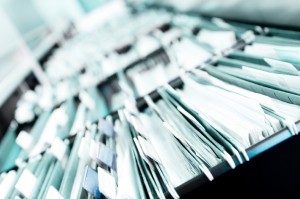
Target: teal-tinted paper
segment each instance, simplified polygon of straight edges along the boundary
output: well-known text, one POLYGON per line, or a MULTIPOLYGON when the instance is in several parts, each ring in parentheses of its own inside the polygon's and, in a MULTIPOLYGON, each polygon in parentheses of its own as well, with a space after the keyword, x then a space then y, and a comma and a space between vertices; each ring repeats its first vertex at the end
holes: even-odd
POLYGON ((78 149, 82 138, 83 137, 83 133, 82 132, 78 132, 76 137, 71 151, 67 165, 61 184, 59 191, 64 198, 70 198, 71 193, 73 185, 73 184, 77 170, 79 161, 78 153, 78 149))

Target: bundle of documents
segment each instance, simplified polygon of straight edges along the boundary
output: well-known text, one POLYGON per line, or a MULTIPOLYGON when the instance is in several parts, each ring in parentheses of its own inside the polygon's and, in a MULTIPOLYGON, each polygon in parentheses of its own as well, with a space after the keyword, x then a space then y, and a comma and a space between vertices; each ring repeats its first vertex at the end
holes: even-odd
MULTIPOLYGON (((222 81, 201 70, 195 70, 182 75, 183 87, 176 89, 166 85, 158 89, 160 100, 154 100, 149 96, 143 97, 148 107, 140 111, 136 108, 127 106, 123 109, 118 109, 118 117, 115 121, 109 116, 94 123, 87 123, 86 129, 78 130, 72 145, 70 145, 70 140, 65 140, 58 134, 53 136, 51 147, 41 155, 34 156, 27 162, 20 163, 17 171, 11 171, 2 176, 3 179, 0 184, 0 189, 5 196, 32 198, 50 198, 54 196, 58 198, 99 198, 103 195, 107 198, 165 198, 166 191, 174 198, 179 198, 176 188, 195 177, 203 174, 210 180, 215 179, 209 169, 224 161, 232 168, 237 167, 232 157, 236 156, 240 163, 249 160, 246 150, 257 143, 286 127, 296 134, 295 124, 300 118, 300 107, 250 91, 222 81)), ((80 129, 78 125, 84 126, 85 121, 82 114, 89 102, 85 101, 79 106, 72 129, 80 129)))
MULTIPOLYGON (((266 37, 261 43, 254 41, 252 45, 247 45, 243 51, 238 51, 233 53, 227 58, 223 58, 218 61, 218 67, 207 66, 207 71, 211 74, 219 78, 227 81, 231 83, 255 92, 263 94, 273 98, 281 100, 285 102, 300 105, 300 78, 299 67, 297 63, 299 60, 295 54, 299 45, 297 45, 297 40, 292 44, 284 43, 284 45, 280 45, 277 39, 266 37), (262 43, 264 42, 268 42, 268 44, 262 43), (295 58, 291 57, 295 55, 295 58)), ((288 39, 282 38, 280 40, 286 40, 288 39)))
POLYGON ((210 181, 215 178, 211 169, 222 163, 232 168, 249 160, 247 150, 285 128, 295 135, 299 132, 296 124, 300 119, 300 66, 298 33, 276 29, 260 29, 246 24, 230 23, 218 18, 208 19, 180 14, 171 14, 164 11, 151 11, 132 15, 128 13, 88 33, 80 34, 55 53, 46 66, 46 71, 51 83, 51 89, 39 86, 33 91, 28 91, 16 106, 15 117, 0 144, 0 198, 52 199, 117 198, 166 198, 166 194, 179 199, 177 188, 195 177, 202 175, 210 181), (167 83, 173 79, 182 83, 175 86, 167 83), (244 46, 240 49, 241 39, 244 46), (249 36, 249 40, 245 40, 245 35, 249 36), (211 61, 215 55, 217 60, 211 61))

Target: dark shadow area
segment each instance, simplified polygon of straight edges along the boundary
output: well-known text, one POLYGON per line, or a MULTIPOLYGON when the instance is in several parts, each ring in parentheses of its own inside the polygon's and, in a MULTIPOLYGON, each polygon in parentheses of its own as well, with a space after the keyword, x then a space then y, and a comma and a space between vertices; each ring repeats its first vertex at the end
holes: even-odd
POLYGON ((198 197, 205 197, 216 198, 222 196, 222 198, 300 198, 300 193, 299 189, 300 185, 300 171, 299 167, 300 163, 300 136, 295 136, 290 139, 276 146, 235 169, 226 173, 213 181, 197 189, 182 197, 183 198, 194 198, 195 194, 198 197))

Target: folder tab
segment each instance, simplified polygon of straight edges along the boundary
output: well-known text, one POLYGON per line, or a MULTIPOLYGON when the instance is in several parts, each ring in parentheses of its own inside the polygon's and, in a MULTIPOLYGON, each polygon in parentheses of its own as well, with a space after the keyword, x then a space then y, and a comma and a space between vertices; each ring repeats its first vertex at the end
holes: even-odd
POLYGON ((91 194, 96 198, 99 199, 101 195, 100 190, 99 192, 99 187, 98 176, 97 171, 89 167, 87 167, 86 173, 83 184, 83 188, 91 194))
POLYGON ((116 155, 113 151, 113 150, 101 143, 100 142, 100 147, 98 155, 98 159, 103 163, 115 170, 116 170, 116 155))
POLYGON ((50 149, 50 153, 52 153, 58 160, 62 160, 67 150, 67 146, 60 138, 56 137, 50 149))
POLYGON ((116 198, 116 181, 114 177, 109 173, 105 170, 100 167, 98 167, 98 174, 99 186, 100 192, 106 196, 106 197, 111 198, 116 198))
POLYGON ((110 123, 103 119, 100 119, 98 123, 98 127, 100 131, 107 135, 107 136, 112 137, 114 138, 115 134, 115 132, 112 125, 110 123))
POLYGON ((32 172, 27 169, 25 169, 21 175, 15 187, 19 192, 27 198, 31 198, 30 197, 34 190, 36 185, 37 180, 36 176, 33 175, 32 172))
POLYGON ((18 136, 16 140, 16 142, 20 147, 26 151, 32 150, 30 149, 32 148, 34 144, 34 140, 32 136, 28 133, 25 131, 21 131, 18 136))
POLYGON ((63 195, 62 197, 61 195, 57 190, 57 189, 52 186, 49 187, 46 197, 44 198, 47 199, 64 199, 63 195))

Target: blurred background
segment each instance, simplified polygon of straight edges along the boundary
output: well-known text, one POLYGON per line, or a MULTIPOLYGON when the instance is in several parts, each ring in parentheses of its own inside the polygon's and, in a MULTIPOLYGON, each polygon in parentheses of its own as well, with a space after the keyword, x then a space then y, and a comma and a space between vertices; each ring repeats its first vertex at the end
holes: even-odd
MULTIPOLYGON (((0 24, 1 28, 0 35, 0 89, 1 93, 0 102, 1 107, 0 116, 1 123, 0 128, 1 135, 14 114, 12 110, 15 108, 18 99, 24 86, 21 82, 25 79, 31 78, 30 74, 37 63, 35 62, 43 61, 43 59, 50 50, 67 37, 67 33, 70 28, 75 25, 80 26, 81 21, 85 20, 85 16, 90 15, 96 10, 112 2, 107 0, 66 0, 62 1, 50 0, 0 0, 0 24)), ((124 5, 122 1, 118 1, 113 5, 116 11, 122 9, 124 5)), ((102 16, 102 11, 98 11, 94 14, 101 13, 102 16)), ((109 8, 107 11, 113 14, 109 8)), ((33 79, 37 79, 35 74, 33 79)))

